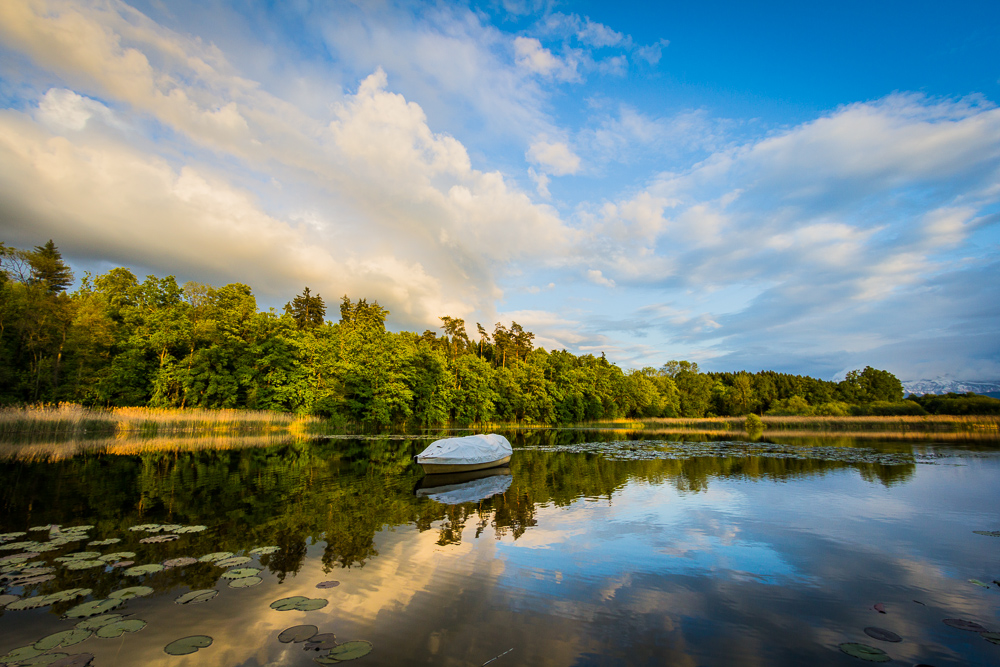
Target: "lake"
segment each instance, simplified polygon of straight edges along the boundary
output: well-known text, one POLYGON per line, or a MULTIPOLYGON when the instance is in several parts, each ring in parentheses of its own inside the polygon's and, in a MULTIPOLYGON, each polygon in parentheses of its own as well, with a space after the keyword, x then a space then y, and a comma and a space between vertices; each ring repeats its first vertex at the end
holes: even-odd
POLYGON ((993 439, 782 438, 768 435, 754 443, 708 437, 565 429, 507 433, 516 449, 508 470, 430 485, 410 458, 442 433, 417 436, 115 440, 0 445, 0 663, 28 665, 113 665, 314 665, 349 660, 358 665, 853 665, 890 658, 895 664, 1000 665, 1000 608, 1000 441, 993 439))

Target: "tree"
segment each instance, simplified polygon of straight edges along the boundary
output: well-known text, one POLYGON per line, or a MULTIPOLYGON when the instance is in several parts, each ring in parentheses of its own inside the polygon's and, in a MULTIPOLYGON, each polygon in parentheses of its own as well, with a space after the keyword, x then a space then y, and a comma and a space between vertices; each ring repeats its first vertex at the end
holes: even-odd
POLYGON ((325 303, 319 294, 312 295, 309 288, 305 287, 303 293, 297 296, 289 303, 285 305, 284 312, 292 316, 299 329, 322 325, 325 317, 325 303))
POLYGON ((471 346, 465 327, 464 319, 447 316, 443 316, 439 318, 443 323, 442 327, 447 335, 451 337, 451 358, 453 362, 457 358, 459 344, 462 343, 464 349, 471 346))
POLYGON ((73 282, 73 274, 64 261, 54 242, 50 239, 44 246, 36 246, 34 251, 28 254, 28 261, 31 267, 31 278, 32 282, 43 285, 48 294, 56 294, 64 292, 73 282))

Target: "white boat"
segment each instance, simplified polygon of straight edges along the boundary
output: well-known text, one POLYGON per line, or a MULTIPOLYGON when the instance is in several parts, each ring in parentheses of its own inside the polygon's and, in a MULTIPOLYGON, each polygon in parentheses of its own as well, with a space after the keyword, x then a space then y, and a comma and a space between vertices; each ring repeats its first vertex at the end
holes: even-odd
POLYGON ((437 440, 416 456, 416 462, 421 465, 425 473, 432 474, 462 472, 486 469, 503 465, 509 462, 512 454, 512 447, 507 439, 497 434, 483 434, 437 440))

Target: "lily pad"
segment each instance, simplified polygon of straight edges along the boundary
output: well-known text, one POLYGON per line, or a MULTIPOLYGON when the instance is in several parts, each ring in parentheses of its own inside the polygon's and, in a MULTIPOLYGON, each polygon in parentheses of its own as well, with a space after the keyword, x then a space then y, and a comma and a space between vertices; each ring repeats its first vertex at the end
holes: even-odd
POLYGON ((50 524, 48 525, 43 525, 31 527, 27 530, 30 532, 45 531, 49 531, 52 527, 50 524))
POLYGON ((207 554, 199 558, 199 562, 214 562, 228 558, 233 556, 233 552, 216 552, 207 554))
POLYGON ((65 615, 66 618, 84 618, 106 613, 116 608, 125 602, 125 600, 109 598, 89 601, 76 606, 67 611, 65 615))
POLYGON ((334 633, 322 633, 314 636, 307 641, 304 650, 322 651, 331 649, 337 646, 336 637, 334 633))
POLYGON ((372 644, 364 640, 356 640, 343 643, 330 650, 327 657, 340 661, 352 660, 366 656, 372 651, 372 644))
POLYGON ((55 602, 63 602, 86 596, 92 593, 92 589, 86 588, 75 588, 71 589, 67 589, 50 594, 46 596, 55 602))
POLYGON ((980 531, 971 531, 975 534, 981 535, 985 536, 1000 537, 1000 531, 980 531))
POLYGON ((115 568, 127 568, 133 566, 136 562, 132 560, 124 560, 122 561, 114 562, 110 563, 110 567, 115 568))
POLYGON ((977 579, 969 579, 968 581, 973 584, 977 586, 989 589, 991 587, 990 584, 988 584, 977 579))
POLYGON ((46 582, 56 579, 55 575, 49 574, 45 574, 41 575, 34 575, 12 579, 10 583, 13 586, 27 586, 46 582))
POLYGON ((169 559, 163 562, 163 564, 166 568, 181 567, 197 563, 199 560, 191 557, 179 557, 177 558, 169 559))
POLYGON ((873 609, 878 612, 882 614, 886 613, 885 607, 883 603, 877 603, 873 605, 873 609))
POLYGON ((886 629, 877 627, 867 627, 863 629, 867 635, 877 640, 896 643, 902 641, 901 637, 895 633, 886 629))
POLYGON ((58 632, 43 638, 34 643, 34 647, 42 651, 48 651, 55 648, 68 647, 83 642, 92 635, 92 631, 78 628, 58 632))
POLYGON ((107 565, 105 562, 98 560, 75 560, 69 563, 66 563, 65 567, 70 570, 83 570, 98 567, 103 567, 107 565))
POLYGON ((215 565, 226 568, 239 566, 251 562, 251 558, 244 556, 235 556, 215 561, 215 565))
POLYGON ((172 533, 184 527, 178 524, 164 524, 159 527, 160 532, 168 532, 172 533))
POLYGON ((139 541, 144 544, 157 543, 162 543, 174 541, 181 538, 180 536, 175 534, 165 534, 163 535, 157 535, 141 539, 139 541))
POLYGON ((980 635, 988 641, 995 644, 1000 644, 1000 632, 984 632, 980 635))
POLYGON ((116 638, 126 633, 133 633, 142 629, 147 625, 146 621, 138 619, 126 619, 101 626, 94 634, 100 638, 116 638))
POLYGON ((47 653, 21 661, 18 667, 45 667, 70 656, 64 653, 47 653))
POLYGON ((266 546, 264 547, 258 547, 253 549, 249 552, 251 555, 255 555, 259 556, 272 554, 278 552, 281 548, 277 546, 266 546))
MULTIPOLYGON (((301 607, 312 601, 318 601, 302 596, 294 596, 277 600, 271 603, 270 607, 278 611, 289 611, 293 610, 306 611, 301 607)), ((324 607, 327 600, 317 600, 324 603, 324 607)))
POLYGON ((281 632, 278 637, 279 642, 284 643, 300 643, 308 640, 317 634, 318 628, 313 625, 296 625, 288 628, 281 632))
POLYGON ((206 602, 212 599, 218 595, 219 591, 214 589, 204 589, 202 590, 195 590, 180 596, 175 600, 175 604, 187 605, 188 604, 197 604, 206 602))
POLYGON ((61 528, 61 532, 66 533, 74 533, 85 532, 91 530, 96 526, 90 525, 82 525, 80 526, 76 526, 65 528, 61 528))
POLYGON ((327 589, 336 587, 340 585, 340 582, 335 580, 327 580, 329 581, 324 581, 317 584, 315 588, 322 589, 327 589))
POLYGON ((44 651, 37 649, 32 645, 28 645, 15 649, 0 657, 0 663, 16 663, 41 655, 44 651))
POLYGON ((136 554, 132 552, 123 551, 125 552, 116 552, 107 554, 100 557, 99 560, 109 563, 117 562, 125 559, 134 558, 136 554))
POLYGON ((11 532, 0 534, 0 539, 12 539, 26 535, 22 530, 21 532, 11 532))
POLYGON ((39 608, 53 604, 54 601, 47 595, 40 595, 32 597, 19 599, 6 605, 5 609, 13 611, 18 610, 27 610, 39 608))
POLYGON ((175 528, 173 532, 181 534, 201 532, 207 529, 207 527, 203 525, 194 525, 192 526, 183 526, 175 528))
POLYGON ((230 581, 228 585, 231 588, 248 588, 262 583, 262 578, 255 576, 251 576, 249 577, 241 578, 230 581))
POLYGON ((119 538, 107 538, 107 539, 89 542, 86 546, 105 546, 118 543, 122 540, 119 538))
POLYGON ((0 544, 0 550, 9 551, 15 551, 28 550, 33 545, 38 544, 29 540, 24 542, 11 542, 3 544, 0 544))
POLYGON ((76 628, 94 631, 106 625, 117 622, 124 617, 120 614, 104 614, 82 620, 76 624, 76 628))
POLYGON ((149 524, 142 524, 130 527, 129 530, 135 532, 151 532, 160 529, 160 524, 151 523, 149 524))
POLYGON ((137 597, 142 597, 150 595, 154 592, 153 588, 146 586, 135 586, 117 590, 107 595, 111 599, 127 600, 137 597))
POLYGON ((954 619, 951 618, 947 619, 943 619, 943 623, 956 629, 980 633, 988 631, 987 628, 975 622, 962 619, 954 619))
POLYGON ((7 605, 19 599, 20 599, 17 595, 4 594, 0 596, 0 609, 4 608, 7 605))
POLYGON ((158 563, 151 564, 147 564, 131 567, 125 570, 124 569, 124 574, 130 576, 139 576, 156 573, 163 570, 164 566, 158 563))
POLYGON ((99 552, 86 551, 84 552, 78 552, 59 557, 55 559, 58 562, 71 563, 69 562, 79 561, 99 559, 101 555, 99 552))
POLYGON ((176 640, 165 646, 164 651, 170 655, 187 655, 209 646, 213 643, 212 637, 203 635, 193 635, 176 640))
POLYGON ((877 662, 887 662, 891 660, 890 656, 881 649, 864 644, 858 643, 841 643, 838 648, 843 652, 849 655, 866 661, 877 662))
POLYGON ((48 667, 86 667, 91 664, 94 659, 94 655, 89 653, 82 653, 78 654, 72 654, 51 663, 50 663, 48 667))
POLYGON ((256 576, 261 570, 257 568, 238 568, 229 570, 221 575, 221 578, 226 579, 239 579, 256 576))
POLYGON ((37 552, 25 552, 27 553, 13 554, 0 558, 0 565, 14 564, 26 562, 39 555, 37 552))

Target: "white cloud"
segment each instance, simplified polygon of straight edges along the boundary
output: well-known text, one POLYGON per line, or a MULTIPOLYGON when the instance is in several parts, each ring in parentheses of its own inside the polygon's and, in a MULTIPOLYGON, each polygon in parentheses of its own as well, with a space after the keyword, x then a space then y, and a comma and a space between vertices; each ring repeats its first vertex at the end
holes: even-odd
POLYGON ((55 127, 78 131, 84 129, 90 119, 96 116, 104 122, 111 125, 120 126, 119 122, 108 107, 96 100, 79 95, 70 90, 53 88, 46 92, 39 104, 37 117, 45 123, 55 127))
POLYGON ((557 57, 548 49, 543 47, 538 39, 527 37, 516 37, 513 43, 516 63, 521 67, 533 73, 566 82, 579 81, 580 76, 577 70, 577 62, 573 59, 565 59, 557 57))
POLYGON ((601 270, 587 270, 587 279, 592 283, 606 287, 615 287, 615 283, 614 281, 603 276, 601 270))
POLYGON ((526 155, 527 159, 533 163, 546 167, 555 175, 562 175, 575 174, 580 170, 581 160, 565 142, 551 142, 544 138, 540 138, 532 143, 526 155))
POLYGON ((582 25, 576 33, 578 39, 582 42, 598 48, 605 47, 615 46, 631 40, 620 33, 603 24, 592 21, 589 17, 585 17, 582 25))

